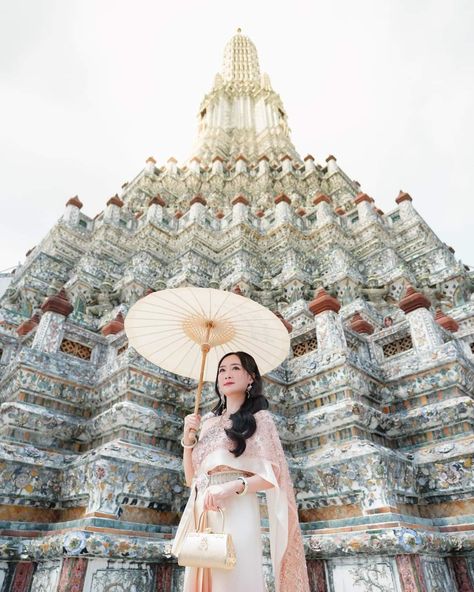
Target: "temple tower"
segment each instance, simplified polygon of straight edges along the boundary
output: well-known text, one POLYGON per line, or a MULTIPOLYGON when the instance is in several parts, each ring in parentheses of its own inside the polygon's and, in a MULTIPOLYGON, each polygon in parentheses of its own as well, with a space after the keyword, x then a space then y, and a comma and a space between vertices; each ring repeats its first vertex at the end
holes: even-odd
MULTIPOLYGON (((421 592, 474 590, 473 475, 474 317, 474 272, 455 258, 454 250, 437 237, 404 190, 395 197, 393 210, 384 213, 331 155, 320 161, 309 154, 301 159, 291 141, 285 108, 260 68, 255 45, 238 30, 225 48, 222 68, 199 108, 197 140, 187 162, 145 160, 143 170, 117 193, 104 199, 104 210, 88 215, 79 196, 67 198, 63 215, 11 275, 1 278, 6 291, 0 298, 0 591, 104 592, 118 586, 145 592, 179 592, 183 573, 170 556, 171 541, 187 496, 181 466, 182 418, 192 410, 194 382, 149 364, 128 346, 122 323, 130 305, 151 291, 193 284, 237 291, 279 313, 291 332, 291 352, 283 365, 265 377, 265 391, 278 424, 295 485, 312 589, 319 592, 421 592)), ((203 393, 205 410, 214 404, 210 388, 203 393)), ((268 537, 262 497, 262 537, 268 537)), ((266 555, 266 571, 271 592, 271 563, 266 555)))

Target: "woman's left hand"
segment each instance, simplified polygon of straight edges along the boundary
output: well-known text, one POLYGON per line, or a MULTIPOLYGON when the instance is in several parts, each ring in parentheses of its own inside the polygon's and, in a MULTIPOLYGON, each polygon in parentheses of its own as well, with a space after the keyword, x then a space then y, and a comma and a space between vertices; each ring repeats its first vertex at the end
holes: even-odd
POLYGON ((211 485, 206 488, 204 498, 204 509, 209 510, 218 511, 219 507, 222 508, 224 504, 224 500, 229 497, 234 493, 230 488, 227 483, 220 485, 211 485))

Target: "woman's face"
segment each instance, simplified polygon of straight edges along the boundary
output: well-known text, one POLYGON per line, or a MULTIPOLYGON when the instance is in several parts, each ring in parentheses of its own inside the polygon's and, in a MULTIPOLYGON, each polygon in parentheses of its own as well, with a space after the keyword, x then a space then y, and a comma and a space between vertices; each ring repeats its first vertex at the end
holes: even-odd
POLYGON ((243 367, 239 357, 235 354, 231 354, 223 359, 218 370, 218 386, 221 393, 227 397, 237 394, 242 395, 246 390, 249 384, 253 382, 253 380, 251 376, 243 367))

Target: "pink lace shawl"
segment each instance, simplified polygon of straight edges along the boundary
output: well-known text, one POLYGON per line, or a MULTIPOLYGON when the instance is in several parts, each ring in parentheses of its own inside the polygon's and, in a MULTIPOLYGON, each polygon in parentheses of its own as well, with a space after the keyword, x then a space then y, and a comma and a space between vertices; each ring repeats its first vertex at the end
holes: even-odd
MULTIPOLYGON (((230 419, 225 427, 219 418, 212 415, 204 416, 199 441, 193 450, 192 459, 195 472, 192 488, 196 482, 199 488, 207 484, 206 474, 212 469, 222 465, 256 474, 274 485, 265 491, 268 509, 270 532, 270 547, 275 580, 275 592, 309 592, 309 584, 294 492, 287 463, 276 427, 270 412, 263 410, 255 414, 257 429, 253 436, 246 440, 246 451, 237 458, 229 451, 235 445, 226 435, 223 428, 230 425, 230 419)), ((191 495, 178 528, 173 547, 173 553, 177 555, 182 539, 192 524, 193 519, 191 495)))

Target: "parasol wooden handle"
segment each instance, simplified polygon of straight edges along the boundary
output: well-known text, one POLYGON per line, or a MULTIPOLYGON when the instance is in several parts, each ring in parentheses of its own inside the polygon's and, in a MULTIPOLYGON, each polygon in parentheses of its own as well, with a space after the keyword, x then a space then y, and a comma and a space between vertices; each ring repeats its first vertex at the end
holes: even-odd
POLYGON ((209 341, 210 332, 213 325, 211 320, 207 325, 206 335, 205 342, 201 346, 202 353, 200 373, 194 408, 194 414, 198 414, 201 400, 203 385, 203 381, 205 366, 207 355, 211 348, 209 341))
POLYGON ((210 349, 209 343, 206 343, 201 346, 202 351, 202 355, 200 373, 198 386, 196 396, 194 411, 195 415, 199 412, 199 408, 201 400, 203 385, 203 379, 205 367, 206 359, 208 353, 210 349))

